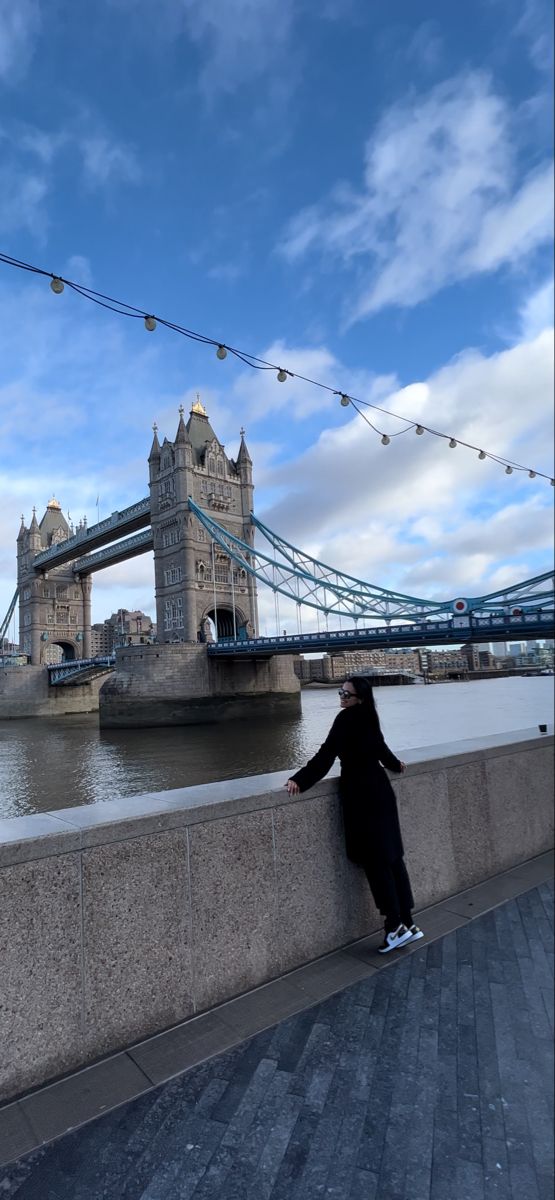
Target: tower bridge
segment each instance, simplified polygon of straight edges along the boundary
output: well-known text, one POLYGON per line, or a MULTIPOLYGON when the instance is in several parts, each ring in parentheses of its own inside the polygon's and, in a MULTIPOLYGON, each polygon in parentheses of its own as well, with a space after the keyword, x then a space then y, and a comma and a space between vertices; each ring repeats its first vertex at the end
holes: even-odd
POLYGON ((227 699, 226 716, 234 698, 237 711, 244 712, 247 695, 267 689, 268 695, 298 697, 298 684, 291 665, 270 666, 282 656, 356 646, 411 646, 554 636, 553 571, 483 596, 460 596, 441 601, 415 597, 373 585, 316 560, 273 531, 254 515, 252 463, 242 430, 237 460, 230 459, 212 428, 198 397, 186 421, 181 407, 175 440, 159 439, 156 425, 148 461, 149 495, 91 526, 70 527, 56 498, 50 500, 40 523, 35 511, 28 529, 23 518, 17 539, 17 589, 0 634, 4 637, 17 600, 19 604, 21 649, 34 667, 46 663, 48 646, 58 645, 71 671, 49 671, 51 684, 75 683, 79 668, 91 678, 91 591, 94 572, 151 550, 154 554, 157 636, 156 647, 127 648, 116 655, 115 676, 102 688, 101 701, 111 695, 113 723, 127 723, 122 696, 137 693, 156 693, 160 720, 185 720, 193 708, 197 719, 206 719, 207 706, 191 700, 227 699), (280 630, 279 598, 294 602, 299 616, 297 635, 260 638, 258 622, 258 587, 269 587, 275 599, 276 630, 280 630), (302 611, 318 613, 319 632, 302 633, 302 611), (347 619, 355 628, 338 628, 347 619), (169 708, 162 699, 170 692, 169 708))

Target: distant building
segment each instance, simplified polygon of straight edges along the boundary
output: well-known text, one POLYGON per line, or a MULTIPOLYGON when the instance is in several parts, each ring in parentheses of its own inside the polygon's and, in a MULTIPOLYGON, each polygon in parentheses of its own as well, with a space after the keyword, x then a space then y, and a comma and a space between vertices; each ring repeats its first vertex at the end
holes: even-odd
POLYGON ((127 645, 147 644, 154 641, 156 636, 156 627, 148 615, 139 610, 130 611, 122 608, 103 622, 92 626, 91 630, 92 656, 98 657, 112 654, 116 646, 127 645))
POLYGON ((445 650, 427 650, 428 669, 431 675, 444 672, 445 674, 457 671, 463 671, 468 669, 466 661, 460 650, 449 649, 445 650))
POLYGON ((327 654, 320 658, 312 659, 300 657, 299 661, 298 674, 303 682, 331 682, 344 679, 347 675, 373 671, 397 673, 420 674, 422 670, 418 651, 409 649, 383 649, 345 651, 331 655, 327 654))
POLYGON ((469 671, 476 671, 480 670, 480 653, 478 648, 474 643, 469 643, 461 648, 461 654, 469 671))

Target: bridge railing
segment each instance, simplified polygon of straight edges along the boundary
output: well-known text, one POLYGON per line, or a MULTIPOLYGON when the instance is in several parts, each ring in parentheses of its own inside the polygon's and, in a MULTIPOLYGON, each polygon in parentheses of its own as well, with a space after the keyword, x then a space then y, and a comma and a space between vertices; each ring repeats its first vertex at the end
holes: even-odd
POLYGON ((427 621, 416 623, 392 624, 346 630, 337 630, 253 638, 220 638, 218 642, 209 644, 209 653, 214 654, 220 652, 266 650, 285 648, 308 650, 337 643, 343 646, 357 643, 367 645, 374 641, 402 639, 405 645, 413 638, 415 644, 425 645, 427 636, 438 641, 438 635, 444 634, 447 642, 468 641, 481 634, 487 637, 487 631, 504 630, 506 637, 521 632, 523 636, 538 636, 538 627, 544 626, 547 632, 553 629, 554 613, 550 610, 542 612, 524 612, 518 615, 503 615, 476 617, 472 614, 434 621, 427 621))
POLYGON ((46 664, 49 677, 49 683, 53 684, 60 681, 65 678, 79 674, 95 668, 109 668, 114 666, 115 662, 115 654, 86 659, 73 659, 63 662, 55 664, 46 664))

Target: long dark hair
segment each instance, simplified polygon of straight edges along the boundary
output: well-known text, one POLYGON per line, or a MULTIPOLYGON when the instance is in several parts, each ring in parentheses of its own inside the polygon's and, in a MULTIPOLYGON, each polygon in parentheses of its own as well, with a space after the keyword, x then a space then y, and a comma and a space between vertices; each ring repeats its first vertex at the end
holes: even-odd
POLYGON ((367 677, 355 675, 346 678, 345 682, 349 682, 352 686, 357 697, 364 708, 371 722, 380 730, 380 724, 378 712, 376 707, 372 685, 367 677))

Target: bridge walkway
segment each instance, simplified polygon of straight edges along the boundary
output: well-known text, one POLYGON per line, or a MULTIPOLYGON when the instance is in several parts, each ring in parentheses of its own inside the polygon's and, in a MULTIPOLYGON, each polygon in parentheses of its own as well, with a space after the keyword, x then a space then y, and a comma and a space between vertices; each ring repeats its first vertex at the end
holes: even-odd
POLYGON ((41 1142, 60 1137, 0 1170, 0 1192, 4 1200, 216 1200, 444 1200, 552 1200, 552 1022, 553 986, 552 855, 543 855, 421 913, 426 939, 384 959, 376 953, 377 934, 202 1016, 0 1110, 0 1140, 6 1162, 41 1142))

